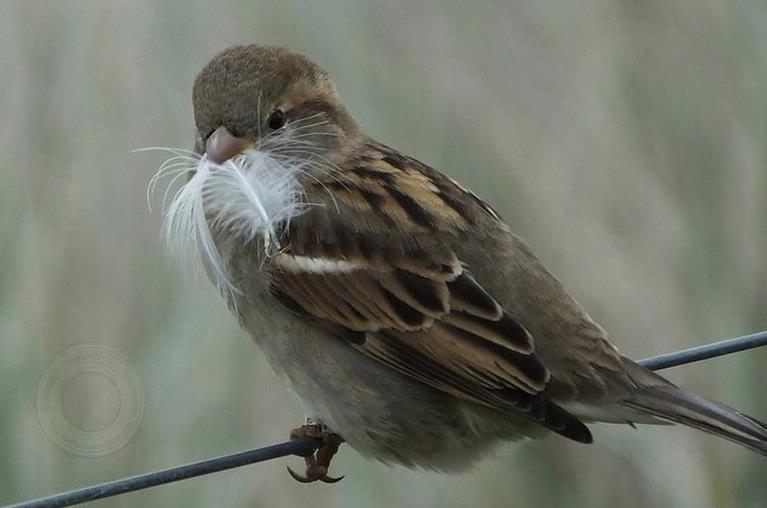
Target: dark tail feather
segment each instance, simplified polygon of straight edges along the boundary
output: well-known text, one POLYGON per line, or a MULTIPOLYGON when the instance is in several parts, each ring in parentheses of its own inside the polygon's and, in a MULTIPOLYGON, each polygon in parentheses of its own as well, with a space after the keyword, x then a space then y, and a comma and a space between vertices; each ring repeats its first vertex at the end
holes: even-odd
POLYGON ((763 455, 767 455, 767 425, 728 406, 708 400, 695 394, 683 391, 671 383, 665 383, 641 387, 634 398, 624 402, 627 406, 672 422, 686 425, 729 440, 763 455))

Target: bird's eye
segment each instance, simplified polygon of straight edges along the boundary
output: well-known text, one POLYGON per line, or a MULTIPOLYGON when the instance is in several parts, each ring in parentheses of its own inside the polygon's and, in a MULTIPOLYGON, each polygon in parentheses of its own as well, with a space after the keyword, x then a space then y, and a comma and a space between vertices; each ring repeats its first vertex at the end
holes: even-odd
POLYGON ((268 127, 273 130, 278 130, 285 126, 287 122, 287 114, 281 109, 275 109, 270 115, 267 121, 268 127))

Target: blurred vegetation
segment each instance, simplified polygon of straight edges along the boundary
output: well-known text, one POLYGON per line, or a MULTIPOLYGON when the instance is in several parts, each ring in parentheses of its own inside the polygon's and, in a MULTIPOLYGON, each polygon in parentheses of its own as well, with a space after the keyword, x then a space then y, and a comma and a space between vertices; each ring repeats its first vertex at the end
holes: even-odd
MULTIPOLYGON (((300 409, 205 281, 186 278, 159 243, 160 216, 147 212, 144 187, 164 156, 130 150, 154 145, 191 147, 193 129, 190 92, 194 75, 214 53, 235 42, 282 44, 309 55, 334 76, 349 108, 369 134, 462 179, 497 208, 591 312, 628 356, 640 357, 767 327, 767 30, 767 4, 761 1, 678 0, 674 2, 601 0, 578 2, 407 2, 345 1, 309 2, 97 1, 3 1, 0 19, 0 375, 0 500, 1 504, 280 440, 303 418, 300 409), (45 436, 34 413, 35 388, 44 368, 59 351, 88 340, 120 350, 142 376, 146 398, 145 419, 136 437, 122 451, 93 460, 66 453, 45 436)), ((449 476, 381 466, 344 448, 333 467, 348 478, 336 486, 303 487, 292 482, 280 460, 124 496, 92 506, 416 506, 763 507, 767 498, 764 459, 724 442, 681 428, 620 428, 603 425, 595 428, 596 444, 587 447, 555 438, 505 448, 466 475, 449 476)), ((755 351, 670 371, 668 377, 700 392, 767 419, 765 351, 755 351)))

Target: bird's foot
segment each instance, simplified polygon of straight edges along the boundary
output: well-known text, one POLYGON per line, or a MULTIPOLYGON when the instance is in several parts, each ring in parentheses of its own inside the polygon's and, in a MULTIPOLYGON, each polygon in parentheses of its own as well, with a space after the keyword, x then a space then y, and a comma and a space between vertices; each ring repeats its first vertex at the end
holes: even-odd
POLYGON ((291 440, 306 438, 312 438, 321 440, 322 444, 317 450, 304 457, 306 465, 305 472, 303 476, 295 472, 289 467, 287 469, 291 476, 296 480, 302 483, 311 483, 317 481, 321 481, 325 483, 335 483, 343 479, 345 476, 333 477, 328 476, 328 472, 331 460, 344 440, 340 435, 328 431, 324 425, 316 424, 306 424, 291 431, 290 436, 291 440))

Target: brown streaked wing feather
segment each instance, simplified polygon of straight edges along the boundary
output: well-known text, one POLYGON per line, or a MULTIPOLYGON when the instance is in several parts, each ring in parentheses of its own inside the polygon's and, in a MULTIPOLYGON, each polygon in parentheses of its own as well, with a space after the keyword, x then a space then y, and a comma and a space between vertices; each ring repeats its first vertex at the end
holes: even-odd
POLYGON ((475 280, 469 275, 464 272, 463 276, 457 278, 449 282, 448 286, 451 294, 451 302, 453 310, 464 311, 472 315, 489 320, 494 321, 500 319, 503 315, 503 310, 497 302, 477 284, 475 280))
POLYGON ((503 347, 482 337, 460 329, 438 320, 428 330, 412 332, 390 332, 391 336, 430 357, 458 376, 462 376, 464 368, 469 367, 476 383, 491 388, 513 387, 534 394, 544 390, 549 374, 534 354, 521 354, 503 347))
POLYGON ((449 312, 450 304, 450 295, 447 285, 442 281, 434 280, 399 269, 395 269, 389 272, 379 275, 377 279, 381 286, 397 298, 424 315, 434 318, 439 318, 449 312))
POLYGON ((484 338, 486 340, 492 341, 503 347, 524 354, 532 354, 535 348, 532 337, 525 329, 505 313, 497 320, 491 320, 465 312, 453 311, 442 319, 454 327, 484 338))

